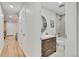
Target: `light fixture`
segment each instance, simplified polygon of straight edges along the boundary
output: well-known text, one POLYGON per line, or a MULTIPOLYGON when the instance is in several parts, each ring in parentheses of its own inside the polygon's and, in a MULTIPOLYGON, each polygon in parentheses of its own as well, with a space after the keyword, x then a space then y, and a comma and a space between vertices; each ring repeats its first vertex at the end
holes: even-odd
POLYGON ((30 13, 30 10, 28 9, 26 9, 26 13, 30 13))
POLYGON ((59 3, 58 1, 58 6, 60 7, 64 7, 64 2, 60 1, 59 3))
POLYGON ((60 1, 57 3, 61 4, 64 2, 60 1))
POLYGON ((14 8, 14 6, 12 5, 9 6, 10 8, 14 8))
POLYGON ((12 16, 9 16, 9 18, 12 18, 12 16))

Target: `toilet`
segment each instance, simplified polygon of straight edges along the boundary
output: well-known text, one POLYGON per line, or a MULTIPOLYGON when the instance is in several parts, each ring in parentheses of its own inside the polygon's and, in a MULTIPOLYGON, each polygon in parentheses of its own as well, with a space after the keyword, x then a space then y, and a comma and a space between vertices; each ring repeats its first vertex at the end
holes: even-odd
POLYGON ((56 37, 56 41, 58 46, 63 46, 64 48, 65 44, 65 38, 63 37, 56 37))

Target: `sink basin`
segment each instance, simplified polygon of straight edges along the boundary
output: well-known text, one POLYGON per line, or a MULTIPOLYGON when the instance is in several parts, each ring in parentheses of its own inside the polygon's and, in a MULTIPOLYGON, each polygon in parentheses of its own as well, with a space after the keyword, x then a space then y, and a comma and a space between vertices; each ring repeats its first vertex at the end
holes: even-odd
POLYGON ((57 37, 54 35, 43 35, 42 37, 41 35, 41 40, 47 39, 53 37, 57 37))

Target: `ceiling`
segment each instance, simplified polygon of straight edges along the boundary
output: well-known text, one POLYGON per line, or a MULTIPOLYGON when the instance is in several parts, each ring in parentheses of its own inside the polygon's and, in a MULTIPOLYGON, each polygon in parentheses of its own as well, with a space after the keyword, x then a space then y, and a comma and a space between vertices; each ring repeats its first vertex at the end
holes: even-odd
POLYGON ((11 21, 9 22, 13 21, 12 22, 14 21, 14 23, 16 19, 17 21, 18 16, 17 16, 23 5, 23 3, 19 2, 20 3, 16 2, 2 2, 1 4, 3 12, 5 17, 4 16, 6 22, 7 21, 11 21))
MULTIPOLYGON (((2 8, 5 15, 14 15, 18 13, 21 9, 24 3, 22 2, 1 2, 2 8)), ((64 8, 65 7, 59 7, 60 4, 57 2, 43 2, 41 3, 43 7, 55 12, 59 14, 59 15, 63 15, 65 13, 64 8)))
POLYGON ((20 3, 16 2, 3 2, 1 3, 3 10, 4 14, 10 15, 13 14, 11 15, 16 14, 20 11, 20 10, 22 7, 23 3, 19 2, 20 3))
POLYGON ((43 2, 41 3, 44 8, 48 9, 57 13, 57 14, 61 15, 65 14, 65 10, 64 3, 52 2, 43 2), (59 8, 59 6, 60 6, 60 7, 59 8))

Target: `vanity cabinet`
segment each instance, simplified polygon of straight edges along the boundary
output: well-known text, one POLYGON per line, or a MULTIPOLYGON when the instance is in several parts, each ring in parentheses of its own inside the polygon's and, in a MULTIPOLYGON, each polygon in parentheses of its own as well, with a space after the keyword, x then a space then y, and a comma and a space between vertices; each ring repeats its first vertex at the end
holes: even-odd
POLYGON ((42 52, 41 50, 42 53, 42 57, 46 57, 54 53, 55 51, 56 53, 56 37, 53 37, 49 38, 42 40, 42 52))

